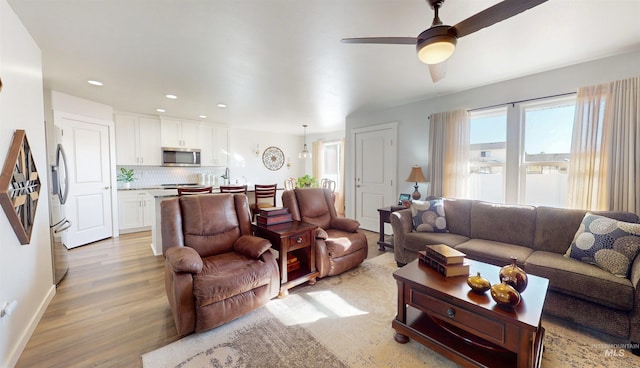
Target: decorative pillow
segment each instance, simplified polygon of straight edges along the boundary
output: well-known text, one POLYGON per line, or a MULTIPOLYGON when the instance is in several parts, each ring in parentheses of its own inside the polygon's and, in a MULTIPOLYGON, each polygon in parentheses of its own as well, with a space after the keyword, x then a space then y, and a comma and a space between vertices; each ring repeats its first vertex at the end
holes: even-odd
POLYGON ((623 222, 590 213, 586 213, 570 247, 564 255, 584 262, 594 264, 620 277, 627 277, 631 265, 640 250, 640 224, 623 222))
POLYGON ((448 232, 445 215, 443 201, 442 199, 433 199, 435 200, 423 201, 413 201, 410 206, 414 229, 419 232, 448 232))

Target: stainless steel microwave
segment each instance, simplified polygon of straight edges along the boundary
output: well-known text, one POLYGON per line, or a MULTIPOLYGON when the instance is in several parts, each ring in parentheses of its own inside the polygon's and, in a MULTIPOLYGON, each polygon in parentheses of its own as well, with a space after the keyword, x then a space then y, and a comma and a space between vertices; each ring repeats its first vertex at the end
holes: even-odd
POLYGON ((162 166, 201 166, 201 149, 186 148, 166 147, 162 147, 162 166))

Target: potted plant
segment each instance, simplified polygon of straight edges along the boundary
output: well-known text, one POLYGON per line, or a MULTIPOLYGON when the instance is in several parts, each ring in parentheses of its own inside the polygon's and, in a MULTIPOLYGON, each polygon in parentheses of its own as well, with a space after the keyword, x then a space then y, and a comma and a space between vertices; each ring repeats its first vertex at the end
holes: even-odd
POLYGON ((135 180, 134 174, 134 170, 133 168, 129 169, 128 170, 123 167, 121 167, 120 172, 117 176, 117 181, 123 182, 123 187, 127 189, 130 188, 130 184, 135 180))
POLYGON ((297 186, 298 188, 309 187, 315 187, 319 186, 317 180, 313 177, 307 174, 301 177, 298 177, 297 182, 297 186))

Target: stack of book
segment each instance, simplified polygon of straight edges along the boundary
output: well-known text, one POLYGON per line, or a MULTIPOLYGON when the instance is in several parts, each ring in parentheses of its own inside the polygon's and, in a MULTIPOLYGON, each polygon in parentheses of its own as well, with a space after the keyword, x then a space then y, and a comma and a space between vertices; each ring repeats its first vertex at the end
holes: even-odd
POLYGON ((256 221, 259 226, 267 226, 284 223, 292 221, 292 217, 287 208, 279 207, 270 207, 266 208, 261 208, 257 216, 256 217, 256 221))
POLYGON ((428 245, 424 251, 419 251, 419 260, 422 264, 426 265, 447 277, 455 276, 468 275, 469 273, 469 264, 465 262, 465 258, 466 254, 448 246, 443 244, 439 244, 437 245, 428 245))
POLYGON ((300 268, 300 262, 294 254, 288 253, 287 256, 287 272, 290 272, 296 270, 300 268))

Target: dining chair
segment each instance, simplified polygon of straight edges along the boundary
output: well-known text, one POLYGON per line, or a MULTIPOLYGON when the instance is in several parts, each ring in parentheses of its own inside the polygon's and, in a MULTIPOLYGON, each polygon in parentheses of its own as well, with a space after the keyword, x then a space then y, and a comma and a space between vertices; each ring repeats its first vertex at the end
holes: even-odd
POLYGON ((333 180, 327 178, 323 178, 321 181, 321 187, 329 189, 332 193, 335 192, 336 186, 336 182, 333 180))
POLYGON ((260 212, 260 208, 271 207, 276 207, 276 198, 277 184, 254 184, 254 202, 251 207, 252 215, 252 220, 255 220, 255 216, 260 212))
POLYGON ((288 177, 284 182, 284 186, 285 190, 291 190, 295 189, 296 185, 296 179, 292 177, 288 177))
POLYGON ((230 185, 226 186, 220 186, 219 188, 221 193, 242 193, 246 195, 247 193, 247 185, 230 185))
POLYGON ((212 189, 214 189, 210 186, 206 186, 208 187, 178 187, 178 196, 194 194, 203 194, 212 193, 212 189))

